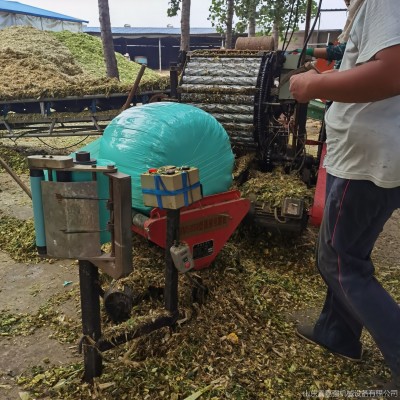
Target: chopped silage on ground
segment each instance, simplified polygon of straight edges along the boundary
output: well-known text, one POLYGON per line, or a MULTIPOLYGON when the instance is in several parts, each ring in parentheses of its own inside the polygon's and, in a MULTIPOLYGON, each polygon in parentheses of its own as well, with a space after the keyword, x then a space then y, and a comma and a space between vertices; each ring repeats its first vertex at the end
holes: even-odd
MULTIPOLYGON (((318 309, 324 298, 324 285, 315 270, 314 251, 317 231, 311 227, 302 235, 272 235, 261 229, 244 225, 237 230, 218 256, 211 268, 196 273, 210 291, 205 303, 192 302, 190 282, 183 275, 179 279, 180 306, 181 318, 175 330, 164 328, 102 354, 104 369, 102 376, 96 379, 93 387, 81 382, 83 363, 60 365, 49 365, 27 371, 16 379, 32 399, 48 398, 77 399, 115 399, 178 400, 197 399, 221 400, 226 399, 239 400, 302 399, 309 393, 363 389, 372 387, 371 378, 376 375, 385 376, 388 372, 377 349, 368 334, 362 335, 366 351, 363 363, 354 364, 331 355, 300 340, 294 334, 296 313, 309 307, 318 309)), ((79 309, 79 286, 67 294, 57 296, 44 303, 36 314, 4 314, 0 319, 0 336, 30 335, 44 323, 51 328, 53 337, 61 342, 76 345, 81 335, 81 325, 57 312, 56 304, 71 302, 79 309)), ((134 273, 124 283, 132 285, 136 293, 150 286, 161 287, 164 277, 164 250, 148 243, 143 237, 133 236, 134 273)), ((146 315, 153 316, 162 311, 162 301, 153 300, 135 307, 129 320, 120 325, 112 324, 102 310, 103 334, 110 338, 140 323, 146 315)), ((33 241, 32 224, 28 221, 29 231, 24 230, 13 220, 7 219, 8 223, 2 225, 2 234, 14 235, 16 241, 21 240, 20 250, 25 248, 29 257, 29 247, 24 247, 27 240, 33 241), (15 235, 20 229, 23 236, 15 235)), ((398 282, 395 268, 381 264, 379 278, 399 297, 398 282)), ((21 156, 8 151, 6 155, 9 163, 23 171, 21 156)), ((105 290, 111 281, 102 275, 102 284, 105 290)), ((0 242, 1 249, 13 255, 13 251, 0 242)))

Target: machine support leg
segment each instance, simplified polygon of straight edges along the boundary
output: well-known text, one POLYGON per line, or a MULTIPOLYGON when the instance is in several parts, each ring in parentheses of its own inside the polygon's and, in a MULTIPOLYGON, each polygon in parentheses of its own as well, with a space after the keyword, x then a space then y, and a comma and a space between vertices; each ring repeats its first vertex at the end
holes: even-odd
POLYGON ((177 92, 178 84, 178 67, 176 63, 170 63, 170 94, 171 98, 176 99, 178 99, 178 90, 177 92))
POLYGON ((94 266, 91 262, 84 260, 79 260, 79 267, 80 291, 81 301, 83 340, 84 368, 84 381, 90 382, 96 377, 100 376, 102 371, 102 360, 100 352, 94 345, 101 336, 100 303, 100 293, 98 268, 94 266))
POLYGON ((294 148, 296 149, 296 153, 298 153, 305 145, 306 134, 307 112, 308 108, 308 104, 299 104, 297 110, 297 114, 296 116, 298 129, 297 134, 296 141, 294 144, 294 148))
POLYGON ((165 301, 165 308, 174 315, 178 310, 178 272, 173 262, 172 257, 169 249, 174 245, 175 241, 179 241, 180 213, 180 209, 172 210, 167 210, 167 221, 166 244, 165 259, 166 259, 165 282, 165 291, 164 295, 165 301))

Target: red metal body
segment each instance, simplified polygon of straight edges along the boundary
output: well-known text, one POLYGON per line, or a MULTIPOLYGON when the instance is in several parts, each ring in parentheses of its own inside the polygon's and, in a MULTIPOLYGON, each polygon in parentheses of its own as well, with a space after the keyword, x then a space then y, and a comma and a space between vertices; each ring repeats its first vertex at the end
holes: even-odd
MULTIPOLYGON (((230 191, 213 195, 207 196, 187 207, 181 208, 180 219, 180 240, 186 242, 189 246, 194 259, 195 269, 199 270, 209 266, 250 209, 250 200, 242 198, 239 191, 230 191)), ((166 248, 166 211, 155 207, 151 212, 149 217, 144 223, 142 228, 132 224, 132 230, 148 239, 163 248, 166 248)))
POLYGON ((322 220, 323 212, 325 204, 326 178, 326 170, 323 166, 324 159, 326 154, 326 143, 323 143, 322 149, 319 168, 318 170, 318 174, 314 197, 314 201, 309 213, 310 217, 310 223, 315 226, 320 226, 322 220))

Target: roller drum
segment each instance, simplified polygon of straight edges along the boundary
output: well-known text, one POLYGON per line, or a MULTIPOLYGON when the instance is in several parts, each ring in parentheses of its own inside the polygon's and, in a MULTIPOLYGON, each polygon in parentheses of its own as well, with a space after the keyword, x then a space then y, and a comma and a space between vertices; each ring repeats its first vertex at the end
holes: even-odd
POLYGON ((219 94, 249 95, 253 94, 253 95, 257 92, 257 88, 252 86, 222 85, 211 85, 201 84, 203 85, 195 84, 182 84, 178 90, 179 93, 196 93, 219 94))
POLYGON ((216 113, 224 114, 225 113, 236 114, 238 113, 250 115, 253 111, 254 107, 252 105, 232 104, 227 104, 201 103, 197 103, 196 106, 200 108, 209 113, 215 114, 216 113))
MULTIPOLYGON (((227 106, 232 105, 250 105, 253 110, 254 104, 254 95, 221 94, 221 93, 216 94, 204 93, 187 93, 181 92, 181 101, 184 103, 197 103, 193 105, 198 106, 198 102, 199 104, 214 104, 219 103, 220 106, 225 105, 227 106)), ((198 107, 202 108, 201 106, 198 107)))
POLYGON ((225 77, 219 76, 189 76, 185 75, 183 78, 183 83, 185 84, 192 85, 196 84, 203 85, 218 85, 225 86, 227 85, 232 86, 245 86, 243 87, 255 86, 257 82, 257 76, 253 77, 223 76, 225 77))
POLYGON ((234 68, 230 67, 226 68, 222 65, 211 65, 207 67, 203 66, 193 67, 187 67, 185 76, 205 76, 209 77, 212 76, 221 77, 221 68, 224 68, 224 72, 226 76, 233 77, 249 77, 253 78, 257 76, 259 65, 239 65, 234 68))
POLYGON ((232 145, 235 148, 255 149, 258 144, 255 138, 255 105, 260 93, 260 73, 267 53, 254 51, 220 50, 222 51, 202 51, 190 53, 178 88, 182 102, 194 105, 213 115, 224 127, 230 137, 232 145))

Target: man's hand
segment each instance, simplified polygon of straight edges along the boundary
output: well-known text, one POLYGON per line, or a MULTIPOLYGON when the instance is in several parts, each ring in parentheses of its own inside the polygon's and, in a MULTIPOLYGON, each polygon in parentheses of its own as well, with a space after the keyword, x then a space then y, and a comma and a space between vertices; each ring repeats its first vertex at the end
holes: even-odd
POLYGON ((305 103, 312 99, 318 98, 323 99, 330 99, 331 101, 347 103, 363 103, 379 101, 391 97, 400 95, 400 79, 397 78, 400 67, 400 45, 396 45, 384 49, 380 51, 369 61, 348 70, 341 70, 337 73, 321 74, 311 71, 302 74, 294 75, 290 78, 290 84, 289 88, 292 95, 298 102, 305 103))
POLYGON ((294 99, 300 103, 308 103, 311 99, 315 98, 314 94, 312 93, 312 89, 311 84, 314 80, 319 74, 315 70, 311 70, 304 73, 294 75, 290 78, 290 82, 289 89, 294 99))

